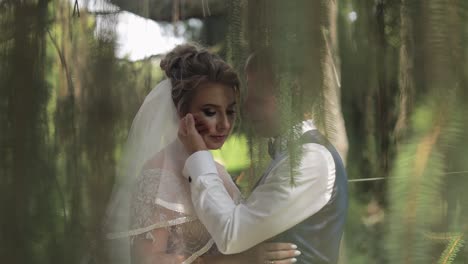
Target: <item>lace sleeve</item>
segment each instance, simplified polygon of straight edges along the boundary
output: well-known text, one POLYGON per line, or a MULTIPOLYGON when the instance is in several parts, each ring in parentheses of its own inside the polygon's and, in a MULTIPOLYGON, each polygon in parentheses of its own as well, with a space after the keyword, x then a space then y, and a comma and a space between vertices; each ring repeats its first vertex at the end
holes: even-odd
POLYGON ((205 253, 212 247, 213 243, 211 237, 204 226, 193 213, 193 207, 189 195, 190 193, 188 184, 183 177, 170 172, 158 169, 152 169, 143 172, 139 177, 136 183, 132 197, 131 214, 131 227, 132 231, 131 240, 133 245, 135 239, 146 239, 151 240, 154 245, 166 253, 179 255, 187 257, 183 263, 189 263, 197 257, 205 253), (158 236, 163 233, 166 235, 158 236), (166 232, 159 232, 162 230, 166 232))
POLYGON ((180 224, 198 219, 192 214, 192 205, 188 193, 184 189, 183 182, 177 182, 178 177, 171 172, 158 169, 151 169, 142 172, 137 181, 132 197, 131 230, 137 230, 148 231, 157 228, 180 224))
POLYGON ((157 172, 148 171, 144 171, 140 177, 138 177, 134 192, 133 191, 132 200, 131 229, 136 229, 150 226, 158 222, 155 218, 159 215, 158 209, 155 205, 156 194, 159 187, 160 182, 159 178, 152 175, 157 172))

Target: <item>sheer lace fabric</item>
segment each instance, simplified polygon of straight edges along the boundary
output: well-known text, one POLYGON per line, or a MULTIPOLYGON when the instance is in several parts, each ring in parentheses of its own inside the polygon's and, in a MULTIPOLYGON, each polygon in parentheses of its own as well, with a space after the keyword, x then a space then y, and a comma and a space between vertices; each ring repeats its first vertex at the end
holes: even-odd
MULTIPOLYGON (((150 239, 153 244, 166 243, 166 254, 184 255, 185 259, 184 263, 190 263, 202 254, 214 254, 218 253, 209 233, 197 217, 194 211, 190 195, 190 183, 182 176, 182 169, 187 156, 181 148, 180 142, 176 141, 146 163, 143 170, 136 180, 131 198, 130 227, 129 235, 133 245, 134 239, 150 239), (159 238, 151 231, 162 228, 167 232, 168 237, 159 238)), ((226 188, 235 201, 239 201, 239 192, 227 173, 222 166, 218 165, 219 174, 226 188)))

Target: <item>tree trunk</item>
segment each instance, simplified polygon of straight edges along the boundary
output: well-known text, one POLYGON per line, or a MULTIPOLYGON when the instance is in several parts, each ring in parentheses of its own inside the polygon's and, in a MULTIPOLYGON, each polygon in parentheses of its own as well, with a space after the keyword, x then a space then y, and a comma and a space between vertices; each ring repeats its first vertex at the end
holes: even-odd
POLYGON ((395 129, 396 144, 398 144, 402 138, 405 131, 406 131, 408 124, 408 118, 411 112, 412 112, 414 96, 414 40, 414 29, 413 25, 414 23, 411 14, 412 9, 407 0, 402 0, 400 11, 400 34, 401 42, 399 58, 399 86, 400 90, 399 105, 399 111, 395 129))
POLYGON ((323 15, 322 20, 323 26, 321 31, 324 39, 324 47, 321 47, 322 52, 321 57, 323 81, 323 87, 325 98, 325 113, 326 133, 333 144, 340 154, 346 164, 348 148, 348 141, 345 124, 342 112, 341 103, 341 84, 338 59, 337 46, 338 48, 337 29, 337 1, 322 1, 321 6, 323 15))

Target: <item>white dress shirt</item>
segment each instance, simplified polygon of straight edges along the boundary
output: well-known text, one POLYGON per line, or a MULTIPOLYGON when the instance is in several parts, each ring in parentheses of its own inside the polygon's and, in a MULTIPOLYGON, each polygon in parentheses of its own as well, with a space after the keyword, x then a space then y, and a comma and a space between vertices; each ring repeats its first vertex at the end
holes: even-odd
MULTIPOLYGON (((219 249, 224 254, 232 254, 244 251, 291 228, 317 212, 329 202, 335 181, 335 164, 331 153, 322 145, 313 143, 303 144, 303 154, 298 170, 298 174, 294 176, 295 186, 290 185, 290 173, 288 157, 286 156, 275 164, 261 182, 243 203, 236 205, 225 189, 222 180, 218 177, 214 159, 209 151, 200 151, 193 154, 187 159, 184 169, 184 176, 191 179, 190 189, 193 204, 198 217, 208 230, 219 249)), ((302 125, 304 131, 316 129, 311 121, 304 121, 302 125)))

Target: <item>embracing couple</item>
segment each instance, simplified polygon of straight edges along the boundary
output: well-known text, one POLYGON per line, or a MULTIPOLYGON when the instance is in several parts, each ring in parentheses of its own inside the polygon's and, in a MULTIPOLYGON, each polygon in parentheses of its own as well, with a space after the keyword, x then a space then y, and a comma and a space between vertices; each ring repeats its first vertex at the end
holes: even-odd
POLYGON ((240 106, 239 78, 233 68, 216 55, 196 46, 187 44, 177 47, 166 55, 160 64, 167 78, 157 85, 146 98, 134 120, 124 152, 121 182, 114 190, 106 221, 107 236, 114 245, 110 252, 113 263, 295 263, 337 263, 339 249, 347 208, 347 179, 342 160, 333 146, 317 130, 312 120, 305 118, 298 124, 303 131, 300 138, 301 154, 294 178, 295 184, 291 185, 291 164, 289 160, 288 143, 282 136, 287 128, 282 128, 278 117, 282 114, 278 104, 277 80, 272 67, 261 53, 253 53, 246 62, 247 92, 240 106), (271 164, 261 177, 249 196, 242 200, 239 190, 223 166, 215 162, 209 150, 221 148, 232 130, 239 109, 246 113, 246 118, 257 135, 271 139, 273 144, 271 164))

